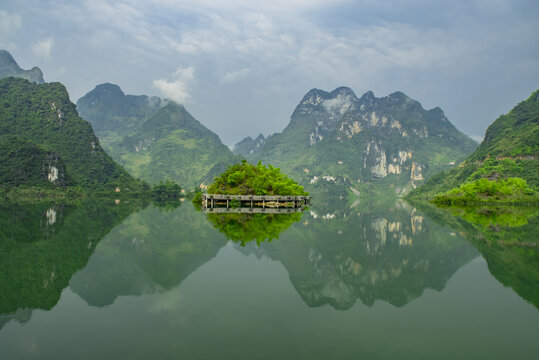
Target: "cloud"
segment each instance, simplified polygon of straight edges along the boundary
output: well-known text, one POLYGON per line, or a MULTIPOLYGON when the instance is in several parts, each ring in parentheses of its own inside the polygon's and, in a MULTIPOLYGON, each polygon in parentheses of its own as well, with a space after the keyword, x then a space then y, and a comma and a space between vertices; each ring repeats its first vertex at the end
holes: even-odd
POLYGON ((470 137, 474 140, 478 142, 479 143, 481 143, 483 141, 484 137, 485 136, 475 135, 471 135, 470 137))
POLYGON ((0 39, 6 37, 11 33, 12 33, 20 28, 22 23, 22 20, 20 16, 16 14, 10 14, 6 11, 0 10, 0 39))
POLYGON ((185 103, 191 96, 188 91, 188 86, 194 78, 194 67, 190 67, 186 68, 180 68, 175 72, 173 76, 175 79, 170 81, 165 79, 154 80, 152 85, 156 88, 162 93, 164 97, 173 101, 179 104, 185 103))
POLYGON ((239 70, 228 72, 221 78, 220 83, 224 83, 223 84, 236 82, 236 81, 249 75, 252 69, 248 68, 244 68, 239 70))
POLYGON ((54 39, 52 38, 48 38, 31 45, 31 49, 33 53, 41 58, 45 59, 49 59, 53 45, 54 45, 54 39))

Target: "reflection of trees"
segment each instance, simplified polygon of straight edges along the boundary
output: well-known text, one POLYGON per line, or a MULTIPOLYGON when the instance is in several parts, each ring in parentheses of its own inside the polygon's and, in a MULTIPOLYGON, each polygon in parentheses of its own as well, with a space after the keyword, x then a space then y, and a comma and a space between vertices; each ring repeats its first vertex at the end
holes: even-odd
POLYGON ((195 270, 214 257, 225 244, 219 235, 206 220, 204 214, 196 211, 192 206, 188 205, 165 211, 159 208, 150 207, 133 214, 103 239, 85 268, 74 276, 70 283, 70 288, 89 304, 95 306, 105 306, 113 303, 118 296, 138 295, 157 292, 177 286, 195 270))
POLYGON ((22 308, 41 309, 51 309, 58 301, 61 293, 74 273, 85 266, 100 239, 128 214, 139 206, 133 203, 126 205, 116 205, 112 202, 102 202, 86 200, 80 205, 63 206, 46 204, 32 204, 28 205, 4 204, 0 207, 0 286, 0 314, 12 313, 22 308))
POLYGON ((452 228, 467 239, 476 247, 487 262, 490 273, 505 286, 512 288, 519 295, 539 308, 539 253, 537 235, 539 231, 539 210, 535 207, 483 207, 454 209, 450 210, 459 216, 454 216, 448 211, 442 210, 428 204, 417 204, 427 213, 439 223, 452 228))
POLYGON ((390 207, 374 208, 366 207, 354 209, 355 213, 328 209, 311 211, 300 224, 295 225, 275 242, 263 244, 262 249, 266 255, 281 262, 289 272, 292 283, 304 301, 310 306, 316 307, 328 304, 338 309, 349 309, 359 298, 364 304, 371 305, 377 300, 384 300, 396 306, 402 306, 421 295, 425 289, 430 288, 441 291, 450 277, 463 265, 476 256, 475 250, 465 242, 431 221, 421 213, 399 201, 390 207))
POLYGON ((280 234, 294 223, 300 221, 302 217, 302 213, 279 214, 269 214, 227 213, 208 213, 207 217, 214 227, 224 234, 229 239, 233 241, 238 242, 243 246, 248 243, 255 240, 257 244, 279 238, 280 234))

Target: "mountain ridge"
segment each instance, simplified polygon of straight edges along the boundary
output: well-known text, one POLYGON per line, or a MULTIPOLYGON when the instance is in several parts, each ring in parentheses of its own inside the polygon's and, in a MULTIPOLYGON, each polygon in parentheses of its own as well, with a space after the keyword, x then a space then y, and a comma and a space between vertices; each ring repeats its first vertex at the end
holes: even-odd
POLYGON ((439 106, 426 111, 419 102, 398 91, 377 99, 372 91, 365 92, 359 99, 349 87, 339 87, 330 92, 314 88, 305 95, 294 110, 289 123, 282 132, 275 134, 257 151, 247 157, 251 160, 275 164, 307 186, 317 183, 323 177, 346 188, 354 187, 392 186, 395 194, 405 193, 436 172, 454 166, 474 150, 477 143, 453 127, 439 106))
POLYGON ((539 89, 532 93, 529 97, 518 104, 506 114, 499 117, 487 128, 484 139, 477 149, 457 168, 437 174, 428 182, 410 194, 410 197, 430 199, 437 194, 447 191, 462 184, 483 178, 491 180, 510 177, 519 177, 527 181, 528 185, 537 192, 539 185, 539 179, 537 175, 539 171, 539 89))
POLYGON ((19 67, 17 63, 9 52, 5 50, 0 50, 0 79, 11 76, 25 79, 35 83, 42 84, 44 83, 43 74, 40 68, 35 66, 29 70, 24 70, 19 67))
MULTIPOLYGON (((87 190, 104 189, 112 191, 118 187, 136 189, 141 185, 111 159, 101 146, 89 123, 79 117, 74 105, 70 100, 65 86, 60 83, 37 84, 21 78, 8 77, 0 80, 0 142, 11 144, 8 150, 18 152, 22 162, 28 155, 40 157, 36 161, 27 164, 26 173, 11 182, 11 186, 26 185, 24 186, 43 185, 37 178, 50 182, 52 187, 79 186, 87 190)), ((9 175, 19 171, 20 164, 14 164, 8 160, 1 163, 0 173, 9 175)), ((2 156, 7 156, 3 151, 2 156)))
POLYGON ((202 186, 208 182, 208 174, 222 168, 238 160, 227 146, 223 144, 218 136, 193 117, 182 105, 156 97, 125 95, 118 85, 108 84, 99 84, 76 103, 82 116, 92 123, 103 145, 113 158, 128 169, 130 173, 150 183, 155 183, 162 179, 170 179, 189 189, 202 186), (113 92, 116 97, 107 96, 107 92, 113 92), (113 102, 112 106, 108 106, 107 102, 113 102))

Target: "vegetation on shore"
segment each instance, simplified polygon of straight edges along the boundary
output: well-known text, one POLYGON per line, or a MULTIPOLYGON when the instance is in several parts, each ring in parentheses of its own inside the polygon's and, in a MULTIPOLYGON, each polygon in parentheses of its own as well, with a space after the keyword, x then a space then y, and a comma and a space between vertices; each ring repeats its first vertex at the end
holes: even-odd
POLYGON ((527 99, 516 106, 507 114, 501 116, 487 129, 484 140, 473 154, 458 167, 435 175, 425 184, 409 194, 407 198, 417 200, 433 200, 436 204, 459 205, 478 203, 518 203, 523 204, 538 203, 539 181, 539 142, 539 89, 527 99))
POLYGON ((464 184, 457 188, 454 188, 444 193, 436 195, 432 201, 435 205, 466 205, 494 203, 499 204, 503 203, 510 204, 514 204, 539 203, 539 194, 528 186, 525 180, 514 177, 510 177, 512 178, 491 180, 483 178, 470 182, 464 184))

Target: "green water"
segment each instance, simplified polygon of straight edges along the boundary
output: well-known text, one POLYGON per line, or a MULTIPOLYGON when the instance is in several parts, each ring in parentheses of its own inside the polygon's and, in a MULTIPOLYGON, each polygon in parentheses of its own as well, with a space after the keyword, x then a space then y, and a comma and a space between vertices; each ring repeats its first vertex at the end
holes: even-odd
POLYGON ((0 359, 455 359, 536 359, 539 355, 539 249, 528 245, 537 235, 537 216, 524 219, 513 228, 499 228, 473 224, 430 209, 421 210, 401 201, 385 204, 346 204, 338 201, 313 207, 301 215, 279 216, 207 215, 197 211, 187 202, 176 208, 161 209, 136 203, 106 203, 88 200, 79 205, 0 205, 0 359), (528 247, 508 246, 495 236, 526 238, 528 247))

